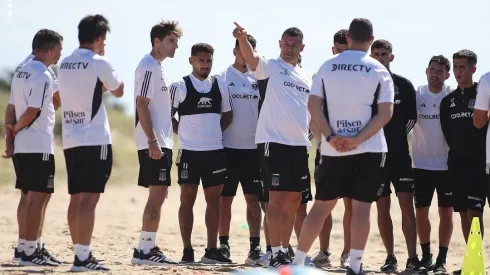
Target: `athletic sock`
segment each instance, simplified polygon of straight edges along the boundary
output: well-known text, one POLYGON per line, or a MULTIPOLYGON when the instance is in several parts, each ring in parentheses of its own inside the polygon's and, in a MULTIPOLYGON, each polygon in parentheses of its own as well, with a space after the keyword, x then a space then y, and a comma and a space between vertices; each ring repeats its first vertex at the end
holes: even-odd
POLYGON ((363 250, 351 249, 350 248, 349 261, 350 259, 350 264, 349 266, 352 271, 354 271, 354 273, 359 274, 361 267, 362 262, 363 250))
POLYGON ((431 251, 430 242, 426 243, 420 244, 422 251, 422 257, 425 258, 429 258, 431 254, 431 251))
POLYGON ((266 245, 266 252, 271 252, 272 254, 272 249, 271 245, 266 245))
POLYGON ((42 248, 44 244, 41 235, 37 240, 37 246, 40 248, 42 248))
POLYGON ((260 237, 250 237, 250 251, 252 251, 256 248, 260 246, 260 237))
POLYGON ((221 236, 219 237, 220 245, 227 245, 225 246, 230 247, 229 244, 229 236, 221 236))
POLYGON ((284 248, 284 251, 288 251, 290 255, 294 257, 295 255, 294 249, 292 247, 290 243, 287 248, 284 248))
POLYGON ((144 254, 148 254, 153 247, 154 249, 156 242, 156 232, 150 232, 142 231, 140 237, 140 241, 138 247, 139 250, 143 251, 144 254))
POLYGON ((306 253, 297 249, 296 248, 295 255, 295 256, 293 260, 292 265, 304 265, 305 260, 307 255, 306 253))
POLYGON ((283 247, 279 246, 275 247, 271 247, 272 251, 272 258, 275 258, 281 250, 282 253, 283 251, 283 247))
POLYGON ((37 247, 37 242, 35 241, 26 241, 25 243, 24 252, 26 256, 28 256, 32 255, 35 251, 37 247))
POLYGON ((79 260, 83 262, 84 261, 88 259, 90 252, 90 245, 85 245, 77 244, 75 248, 75 253, 79 260))
POLYGON ((444 263, 446 262, 446 258, 448 250, 448 247, 439 246, 439 253, 436 261, 439 263, 444 263))
POLYGON ((327 250, 322 250, 322 251, 325 255, 329 256, 332 254, 327 250))
POLYGON ((25 248, 25 246, 26 240, 24 239, 20 239, 18 240, 17 251, 19 252, 23 252, 25 248))

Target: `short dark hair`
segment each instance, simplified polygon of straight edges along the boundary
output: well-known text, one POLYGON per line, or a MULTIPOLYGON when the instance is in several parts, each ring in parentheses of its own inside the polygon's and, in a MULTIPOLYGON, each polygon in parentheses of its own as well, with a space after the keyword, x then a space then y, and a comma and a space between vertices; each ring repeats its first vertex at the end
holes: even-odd
POLYGON ((389 51, 390 53, 394 50, 393 49, 392 43, 387 40, 381 39, 374 41, 372 45, 371 46, 371 50, 374 49, 385 49, 389 51))
POLYGON ((179 21, 174 21, 164 20, 159 23, 153 26, 150 32, 151 44, 153 47, 154 43, 154 39, 157 38, 162 41, 167 35, 173 33, 179 38, 183 35, 183 31, 178 22, 179 21))
POLYGON ((463 49, 453 54, 453 59, 464 58, 467 60, 467 64, 474 66, 477 64, 477 54, 472 51, 467 49, 463 49))
POLYGON ((63 38, 60 34, 55 31, 47 29, 41 29, 36 33, 33 46, 35 52, 36 51, 43 52, 52 49, 57 45, 61 44, 63 40, 63 38))
MULTIPOLYGON (((251 44, 253 48, 256 48, 256 39, 251 35, 247 35, 247 39, 250 44, 251 44)), ((235 48, 238 48, 239 47, 239 43, 238 39, 236 39, 235 46, 235 48)))
POLYGON ((281 40, 286 35, 293 37, 299 37, 302 42, 304 37, 302 31, 296 27, 292 27, 287 29, 282 33, 281 40))
POLYGON ((347 44, 347 38, 346 38, 348 31, 347 29, 342 29, 335 33, 335 34, 333 38, 334 45, 335 43, 342 44, 347 44))
POLYGON ((105 38, 107 33, 110 32, 109 22, 103 15, 98 14, 94 15, 88 15, 82 18, 78 26, 78 37, 79 43, 93 43, 97 38, 101 37, 105 38))
POLYGON ((428 66, 429 66, 434 62, 440 65, 444 65, 444 67, 447 73, 449 71, 451 67, 451 63, 450 62, 445 56, 441 55, 436 55, 438 56, 433 56, 430 60, 428 66))
POLYGON ((350 37, 353 41, 360 42, 369 42, 373 35, 373 26, 369 19, 361 18, 356 18, 354 19, 353 19, 349 27, 349 31, 348 32, 350 37))
POLYGON ((193 45, 191 49, 191 55, 194 56, 201 52, 214 54, 214 49, 211 45, 204 43, 200 43, 193 45))

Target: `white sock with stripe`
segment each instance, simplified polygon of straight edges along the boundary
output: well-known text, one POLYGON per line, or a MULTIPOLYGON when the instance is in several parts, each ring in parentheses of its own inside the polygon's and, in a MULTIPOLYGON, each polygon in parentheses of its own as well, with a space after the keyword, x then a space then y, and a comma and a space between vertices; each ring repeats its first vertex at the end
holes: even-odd
POLYGON ((30 256, 34 253, 37 247, 37 241, 26 241, 25 244, 24 251, 25 255, 30 256))
POLYGON ((84 261, 88 259, 90 252, 90 245, 85 245, 77 244, 75 247, 75 253, 79 260, 83 262, 84 261))
POLYGON ((148 254, 153 247, 154 249, 156 242, 156 237, 157 233, 155 232, 150 232, 142 231, 140 237, 140 241, 138 247, 138 249, 143 251, 144 254, 148 254))
POLYGON ((17 251, 19 252, 23 252, 25 247, 26 240, 24 239, 20 239, 18 240, 17 251))

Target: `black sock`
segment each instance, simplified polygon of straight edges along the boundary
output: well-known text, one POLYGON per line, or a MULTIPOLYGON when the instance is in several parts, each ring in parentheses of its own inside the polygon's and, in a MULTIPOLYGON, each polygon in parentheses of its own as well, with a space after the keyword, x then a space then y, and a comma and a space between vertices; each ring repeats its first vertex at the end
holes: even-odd
POLYGON ((220 236, 219 238, 221 246, 222 244, 223 246, 223 244, 228 246, 229 248, 229 236, 220 236))
POLYGON ((272 252, 271 245, 267 245, 266 247, 266 251, 269 252, 273 253, 272 252))
POLYGON ((439 253, 437 258, 437 262, 440 263, 444 263, 446 262, 446 258, 448 250, 448 249, 449 248, 445 247, 440 246, 439 249, 439 253))
POLYGON ((250 251, 252 251, 256 248, 260 246, 260 237, 251 237, 249 238, 250 242, 250 251))
POLYGON ((422 258, 429 258, 431 255, 431 251, 430 242, 428 243, 420 244, 422 251, 422 258))
POLYGON ((325 255, 330 256, 331 255, 329 251, 328 250, 324 250, 322 251, 325 255))

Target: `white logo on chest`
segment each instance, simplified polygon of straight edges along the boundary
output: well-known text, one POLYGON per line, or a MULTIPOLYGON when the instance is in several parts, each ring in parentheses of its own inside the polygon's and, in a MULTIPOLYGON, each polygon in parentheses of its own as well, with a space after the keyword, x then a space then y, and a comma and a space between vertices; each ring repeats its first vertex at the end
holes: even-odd
POLYGON ((198 106, 196 107, 201 108, 208 108, 212 107, 212 100, 211 98, 204 97, 200 98, 200 99, 198 103, 198 106))

